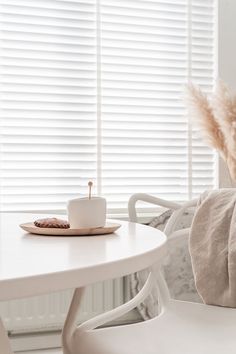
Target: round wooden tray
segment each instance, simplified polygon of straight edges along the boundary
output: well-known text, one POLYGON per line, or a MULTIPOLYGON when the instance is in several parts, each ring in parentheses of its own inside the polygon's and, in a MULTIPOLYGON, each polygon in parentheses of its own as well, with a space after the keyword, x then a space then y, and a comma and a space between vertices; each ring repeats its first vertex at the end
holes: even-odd
POLYGON ((31 223, 25 223, 20 225, 21 228, 29 233, 34 234, 40 235, 55 236, 71 236, 100 235, 109 234, 115 232, 121 225, 119 224, 107 222, 105 226, 104 227, 96 228, 87 228, 73 229, 67 228, 69 229, 51 228, 43 228, 35 226, 34 223, 30 222, 31 223))

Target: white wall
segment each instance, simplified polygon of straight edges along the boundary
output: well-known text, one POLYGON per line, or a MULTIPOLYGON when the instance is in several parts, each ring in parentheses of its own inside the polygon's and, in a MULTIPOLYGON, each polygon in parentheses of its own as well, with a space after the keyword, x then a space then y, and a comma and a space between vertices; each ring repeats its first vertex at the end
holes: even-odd
MULTIPOLYGON (((218 70, 217 76, 223 80, 236 94, 236 0, 218 0, 218 41, 217 45, 218 49, 218 70)), ((223 161, 220 158, 219 163, 219 187, 231 187, 232 185, 227 169, 223 161)), ((236 181, 233 185, 236 187, 236 181)))
POLYGON ((218 76, 222 79, 236 92, 236 0, 219 0, 218 22, 219 26, 218 41, 218 76))

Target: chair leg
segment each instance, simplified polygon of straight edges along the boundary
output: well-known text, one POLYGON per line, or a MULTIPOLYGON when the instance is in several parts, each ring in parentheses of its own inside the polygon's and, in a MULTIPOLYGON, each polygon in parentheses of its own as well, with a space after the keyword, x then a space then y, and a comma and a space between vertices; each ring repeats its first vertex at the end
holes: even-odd
POLYGON ((77 322, 77 317, 81 303, 85 288, 78 288, 76 289, 75 289, 67 316, 63 329, 62 334, 62 342, 63 354, 73 354, 71 351, 71 342, 73 335, 74 332, 76 328, 77 322))
POLYGON ((1 353, 8 354, 13 354, 12 350, 11 349, 10 342, 8 337, 7 332, 5 329, 1 320, 1 317, 0 320, 0 345, 1 353))

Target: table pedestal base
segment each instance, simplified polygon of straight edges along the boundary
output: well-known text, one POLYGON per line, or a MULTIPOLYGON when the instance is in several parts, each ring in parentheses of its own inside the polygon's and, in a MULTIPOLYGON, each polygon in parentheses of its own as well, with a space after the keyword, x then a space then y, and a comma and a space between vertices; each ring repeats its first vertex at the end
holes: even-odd
POLYGON ((69 309, 62 333, 62 340, 63 354, 73 354, 71 350, 72 338, 77 325, 77 318, 81 302, 85 288, 79 288, 75 289, 74 293, 69 309))

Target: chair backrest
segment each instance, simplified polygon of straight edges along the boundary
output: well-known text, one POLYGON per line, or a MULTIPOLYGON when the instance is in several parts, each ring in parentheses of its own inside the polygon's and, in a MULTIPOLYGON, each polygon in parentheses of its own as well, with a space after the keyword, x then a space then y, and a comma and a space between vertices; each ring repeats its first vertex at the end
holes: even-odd
POLYGON ((177 203, 169 201, 159 198, 143 193, 136 193, 131 196, 128 203, 128 207, 129 219, 132 222, 137 222, 137 218, 136 205, 137 201, 143 201, 152 204, 167 208, 176 210, 181 208, 181 205, 177 203))
POLYGON ((129 220, 132 222, 138 222, 137 217, 136 205, 137 201, 143 201, 152 204, 158 205, 158 206, 174 210, 174 211, 167 223, 164 229, 164 233, 168 236, 169 236, 175 231, 176 227, 176 226, 179 221, 183 216, 185 212, 188 208, 195 207, 197 204, 197 199, 192 200, 187 202, 183 204, 181 204, 169 201, 159 198, 143 193, 136 193, 130 197, 128 204, 129 220))

